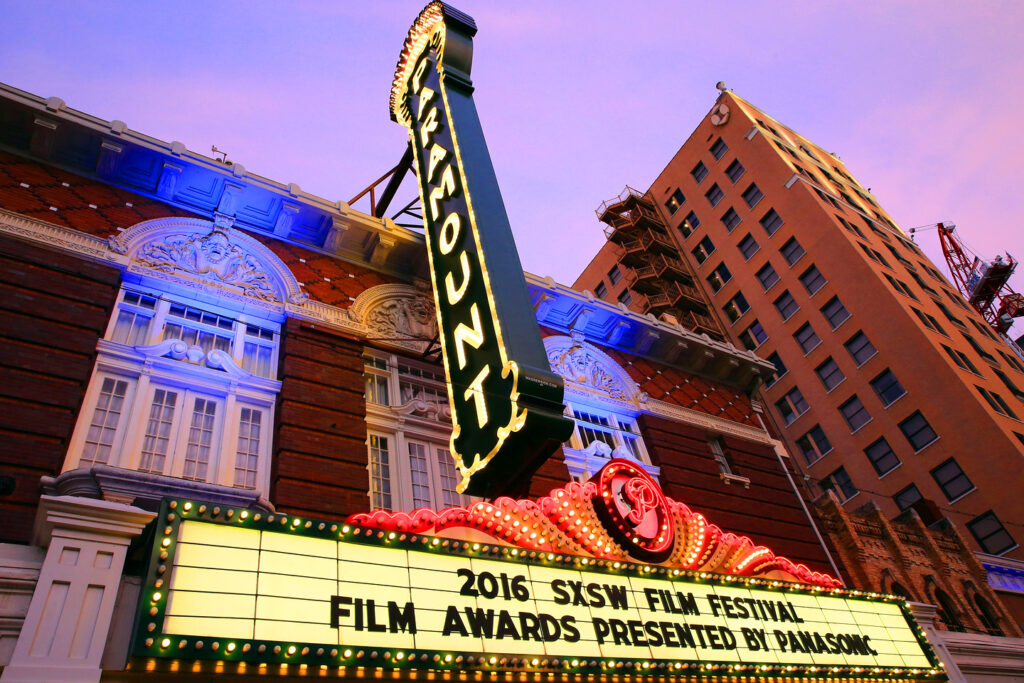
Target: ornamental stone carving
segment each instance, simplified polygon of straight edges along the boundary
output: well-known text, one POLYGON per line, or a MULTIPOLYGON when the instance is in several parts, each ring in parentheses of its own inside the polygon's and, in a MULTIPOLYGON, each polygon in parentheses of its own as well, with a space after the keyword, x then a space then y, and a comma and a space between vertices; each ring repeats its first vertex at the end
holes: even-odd
POLYGON ((438 335, 436 315, 432 300, 422 289, 402 284, 385 284, 370 288, 362 293, 349 309, 349 315, 354 321, 365 325, 368 337, 395 345, 421 350, 438 335))
POLYGON ((175 217, 144 221, 108 238, 107 245, 111 252, 128 257, 128 271, 143 277, 151 277, 182 286, 207 291, 218 290, 217 295, 237 299, 241 298, 264 308, 279 308, 286 304, 304 306, 309 300, 287 265, 270 249, 254 237, 230 226, 231 218, 218 215, 216 221, 175 217))
POLYGON ((135 258, 140 265, 170 273, 178 271, 239 288, 245 295, 267 301, 280 302, 280 298, 271 279, 256 256, 234 243, 230 235, 231 229, 217 224, 207 235, 171 234, 140 249, 135 258))
POLYGON ((637 396, 637 386, 614 360, 590 344, 567 337, 550 337, 544 341, 551 370, 560 375, 568 383, 579 385, 591 392, 599 393, 620 401, 634 401, 637 396))

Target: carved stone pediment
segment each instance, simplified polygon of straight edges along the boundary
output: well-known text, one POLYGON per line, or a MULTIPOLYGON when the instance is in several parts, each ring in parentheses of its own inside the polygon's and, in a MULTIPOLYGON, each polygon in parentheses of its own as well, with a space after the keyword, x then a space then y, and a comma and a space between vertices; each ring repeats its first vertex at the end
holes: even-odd
POLYGON ((605 395, 616 400, 629 402, 636 401, 638 394, 638 387, 623 369, 609 356, 590 344, 567 337, 547 337, 544 341, 551 370, 560 375, 568 385, 576 385, 590 392, 605 395))
POLYGON ((129 256, 132 271, 142 273, 149 271, 165 279, 171 276, 207 287, 213 287, 268 304, 303 303, 307 298, 289 269, 271 250, 256 239, 230 226, 230 222, 218 217, 218 221, 180 218, 156 219, 140 223, 108 240, 109 249, 129 256))
POLYGON ((232 240, 231 230, 216 225, 207 235, 200 235, 183 233, 167 235, 142 247, 135 256, 136 262, 144 266, 169 273, 180 272, 239 288, 245 295, 267 301, 280 302, 280 297, 271 279, 259 259, 232 240))
POLYGON ((438 335, 436 315, 432 299, 425 291, 409 285, 397 284, 387 284, 370 288, 361 294, 348 310, 352 319, 366 326, 368 338, 399 346, 422 349, 438 335))

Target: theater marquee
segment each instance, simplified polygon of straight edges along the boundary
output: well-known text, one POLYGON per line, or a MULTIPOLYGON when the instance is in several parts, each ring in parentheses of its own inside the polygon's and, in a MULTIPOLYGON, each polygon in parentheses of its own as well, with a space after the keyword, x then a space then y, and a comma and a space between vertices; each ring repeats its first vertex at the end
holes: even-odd
POLYGON ((836 589, 825 575, 805 574, 818 584, 773 580, 788 562, 718 529, 660 493, 641 490, 653 481, 624 461, 613 461, 597 479, 584 485, 572 484, 537 502, 478 503, 437 513, 357 515, 346 525, 280 515, 255 513, 184 501, 165 502, 142 601, 135 646, 136 657, 345 667, 510 670, 579 672, 690 673, 707 671, 848 677, 943 678, 936 659, 901 598, 836 589), (611 533, 615 515, 597 514, 595 508, 613 508, 640 526, 651 524, 653 540, 668 540, 675 557, 689 557, 695 539, 684 541, 664 529, 698 527, 719 539, 701 554, 766 559, 761 577, 737 574, 754 565, 741 559, 729 575, 628 561, 611 533), (563 541, 533 513, 547 509, 549 518, 581 518, 607 548, 594 557, 552 552, 563 541), (513 547, 461 532, 466 541, 448 537, 460 527, 497 530, 492 521, 508 518, 510 526, 540 529, 544 540, 513 547), (446 536, 421 531, 447 529, 446 536))

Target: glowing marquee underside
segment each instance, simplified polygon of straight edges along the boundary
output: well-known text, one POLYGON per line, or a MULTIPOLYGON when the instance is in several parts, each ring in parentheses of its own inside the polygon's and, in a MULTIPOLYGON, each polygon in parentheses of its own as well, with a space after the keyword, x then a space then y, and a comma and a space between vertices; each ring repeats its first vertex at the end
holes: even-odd
POLYGON ((409 33, 397 68, 391 99, 391 117, 408 128, 423 210, 425 234, 453 423, 450 449, 462 478, 457 490, 488 497, 516 489, 571 434, 572 422, 563 416, 563 380, 550 370, 525 283, 522 268, 473 101, 469 76, 475 25, 471 18, 437 1, 424 8, 409 33))
POLYGON ((434 513, 356 515, 348 525, 242 511, 183 501, 165 502, 142 597, 134 651, 135 657, 355 667, 613 672, 742 672, 821 676, 943 679, 937 660, 901 598, 833 588, 838 582, 777 557, 763 562, 763 548, 721 531, 679 503, 652 494, 641 471, 625 461, 612 461, 591 483, 567 485, 537 503, 507 499, 434 513), (668 540, 672 550, 661 564, 635 563, 633 545, 668 540), (577 518, 599 541, 573 544, 562 528, 568 518, 577 518), (494 520, 527 532, 514 545, 486 540, 504 536, 494 520), (603 518, 598 510, 616 508, 634 536, 616 538, 614 514, 603 518), (798 573, 814 583, 786 581, 798 573))

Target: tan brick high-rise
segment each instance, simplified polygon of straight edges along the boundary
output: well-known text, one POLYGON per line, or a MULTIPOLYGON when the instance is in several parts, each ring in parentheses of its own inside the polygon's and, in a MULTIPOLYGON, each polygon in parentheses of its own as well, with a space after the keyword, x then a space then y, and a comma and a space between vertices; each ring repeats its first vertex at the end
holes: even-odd
POLYGON ((1024 363, 1010 344, 993 332, 837 158, 726 90, 646 192, 629 194, 598 209, 610 239, 574 284, 604 299, 659 316, 670 314, 685 326, 708 330, 705 314, 717 315, 734 343, 744 345, 776 363, 778 374, 762 391, 766 406, 811 482, 823 489, 832 488, 851 511, 873 498, 889 518, 913 506, 926 521, 949 516, 980 553, 1022 559, 1024 534, 1024 402, 1024 363), (663 235, 643 222, 654 210, 667 230, 663 235))

